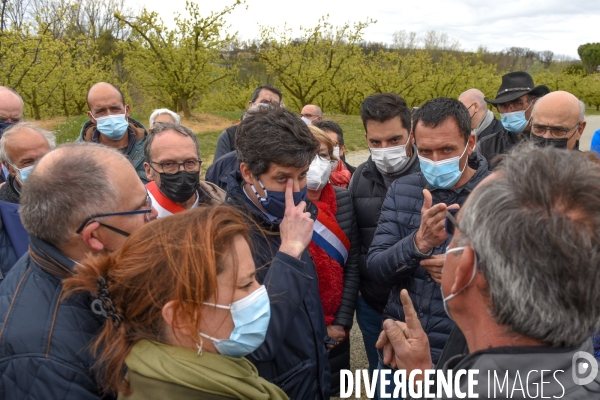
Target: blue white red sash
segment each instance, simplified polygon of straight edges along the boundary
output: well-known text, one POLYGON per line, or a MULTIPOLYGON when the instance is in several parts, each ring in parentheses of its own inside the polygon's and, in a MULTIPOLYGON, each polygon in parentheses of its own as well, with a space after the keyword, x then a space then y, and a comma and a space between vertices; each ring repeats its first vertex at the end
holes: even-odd
POLYGON ((312 239, 314 243, 340 264, 343 268, 349 255, 350 243, 343 231, 335 220, 329 217, 323 212, 319 212, 315 221, 312 239))
POLYGON ((152 181, 145 185, 152 200, 153 207, 157 210, 158 214, 158 218, 164 217, 181 212, 185 211, 185 209, 162 194, 154 181, 152 181))

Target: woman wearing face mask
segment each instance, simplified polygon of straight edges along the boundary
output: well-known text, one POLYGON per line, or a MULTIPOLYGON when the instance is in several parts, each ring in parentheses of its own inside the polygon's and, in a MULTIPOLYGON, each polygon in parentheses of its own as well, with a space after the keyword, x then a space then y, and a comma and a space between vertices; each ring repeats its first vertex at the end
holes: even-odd
POLYGON ((249 229, 238 212, 228 207, 203 207, 156 221, 133 233, 121 250, 111 254, 89 258, 83 265, 77 268, 75 276, 65 281, 66 295, 86 295, 91 292, 96 298, 92 303, 93 311, 107 319, 93 346, 98 356, 97 367, 108 392, 119 392, 119 399, 288 399, 283 391, 258 376, 256 369, 244 356, 255 350, 263 342, 270 318, 270 302, 264 286, 260 286, 255 279, 255 269, 248 243, 249 229))
POLYGON ((307 198, 318 207, 318 216, 315 222, 313 238, 309 245, 309 251, 314 261, 319 279, 319 292, 323 307, 329 340, 329 359, 331 367, 331 388, 330 392, 332 396, 339 392, 339 374, 341 369, 349 369, 350 353, 349 331, 352 326, 359 284, 358 256, 359 248, 359 232, 349 191, 332 185, 329 181, 332 168, 337 160, 333 154, 333 142, 323 131, 313 126, 308 126, 320 145, 318 153, 311 163, 307 175, 307 198))

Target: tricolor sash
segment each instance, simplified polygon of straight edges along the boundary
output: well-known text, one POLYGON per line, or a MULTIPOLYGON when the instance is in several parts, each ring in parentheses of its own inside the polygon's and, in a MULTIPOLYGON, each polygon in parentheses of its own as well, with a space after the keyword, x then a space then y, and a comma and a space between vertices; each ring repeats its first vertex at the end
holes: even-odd
POLYGON ((153 207, 157 210, 158 214, 158 218, 164 217, 181 212, 187 210, 165 196, 158 188, 155 182, 151 180, 146 186, 147 189, 152 199, 152 203, 153 207))
POLYGON ((336 220, 329 217, 323 212, 319 212, 315 221, 312 239, 315 244, 323 250, 331 257, 339 263, 342 268, 343 268, 348 258, 350 247, 350 242, 339 225, 336 220))

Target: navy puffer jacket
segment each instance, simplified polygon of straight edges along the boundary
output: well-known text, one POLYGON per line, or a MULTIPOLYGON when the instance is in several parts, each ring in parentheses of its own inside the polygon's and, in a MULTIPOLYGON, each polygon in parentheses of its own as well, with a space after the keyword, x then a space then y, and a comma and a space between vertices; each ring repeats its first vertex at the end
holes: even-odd
POLYGON ((30 236, 30 252, 25 254, 10 271, 0 286, 0 399, 32 399, 77 400, 98 399, 102 393, 93 371, 95 361, 88 348, 104 323, 104 319, 91 312, 91 298, 83 294, 74 295, 61 301, 62 281, 53 271, 65 272, 73 269, 74 263, 49 244, 30 236), (31 251, 40 259, 46 260, 40 265, 32 260, 31 251))
MULTIPOLYGON (((421 172, 399 178, 390 186, 383 204, 378 225, 368 256, 367 262, 369 273, 373 280, 384 283, 392 280, 398 283, 393 287, 383 314, 383 319, 389 318, 404 321, 405 317, 399 295, 402 289, 408 290, 422 325, 429 339, 433 363, 437 363, 454 324, 444 310, 440 285, 435 282, 428 272, 419 266, 421 258, 415 251, 413 239, 420 225, 423 200, 422 190, 427 189, 431 192, 433 205, 440 203, 462 205, 475 187, 489 174, 487 162, 482 156, 477 155, 478 167, 475 173, 465 185, 455 189, 437 189, 430 186, 421 172)), ((433 249, 433 254, 443 254, 451 238, 433 249)))
MULTIPOLYGON (((257 271, 256 278, 258 282, 265 285, 271 302, 271 318, 264 343, 247 357, 256 367, 260 376, 280 387, 292 400, 329 400, 330 370, 325 341, 327 334, 322 306, 318 288, 318 279, 313 261, 306 249, 299 260, 287 254, 278 251, 281 244, 279 232, 279 224, 271 223, 264 214, 246 195, 243 190, 241 173, 237 170, 228 175, 228 186, 226 204, 237 208, 255 222, 250 224, 253 256, 257 271), (257 230, 257 224, 263 229, 257 230)), ((316 218, 318 211, 314 204, 307 200, 307 210, 316 218)))

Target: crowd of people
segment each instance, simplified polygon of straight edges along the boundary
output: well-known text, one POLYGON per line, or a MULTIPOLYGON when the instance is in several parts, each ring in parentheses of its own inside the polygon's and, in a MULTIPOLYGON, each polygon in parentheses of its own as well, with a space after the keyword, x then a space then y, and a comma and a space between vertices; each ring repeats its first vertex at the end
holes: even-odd
MULTIPOLYGON (((0 198, 0 399, 326 399, 340 392, 340 370, 350 369, 350 332, 356 317, 372 377, 396 371, 480 369, 479 398, 485 397, 487 370, 499 373, 548 369, 563 371, 565 378, 544 393, 574 399, 600 399, 600 375, 582 384, 575 382, 574 356, 583 352, 600 359, 600 230, 600 161, 594 153, 579 151, 579 141, 585 128, 585 105, 571 94, 536 85, 526 71, 505 74, 494 99, 472 87, 456 98, 435 98, 412 110, 398 93, 377 93, 364 98, 360 112, 370 156, 357 167, 347 164, 343 128, 324 117, 321 107, 308 103, 298 115, 284 108, 282 91, 268 85, 256 88, 240 121, 220 134, 213 162, 202 180, 201 144, 175 111, 155 109, 147 127, 132 118, 120 88, 102 81, 88 89, 88 118, 76 142, 56 146, 54 134, 23 120, 24 102, 15 90, 0 86, 0 160, 2 164, 0 198)), ((375 399, 393 393, 396 384, 379 382, 375 399)))

